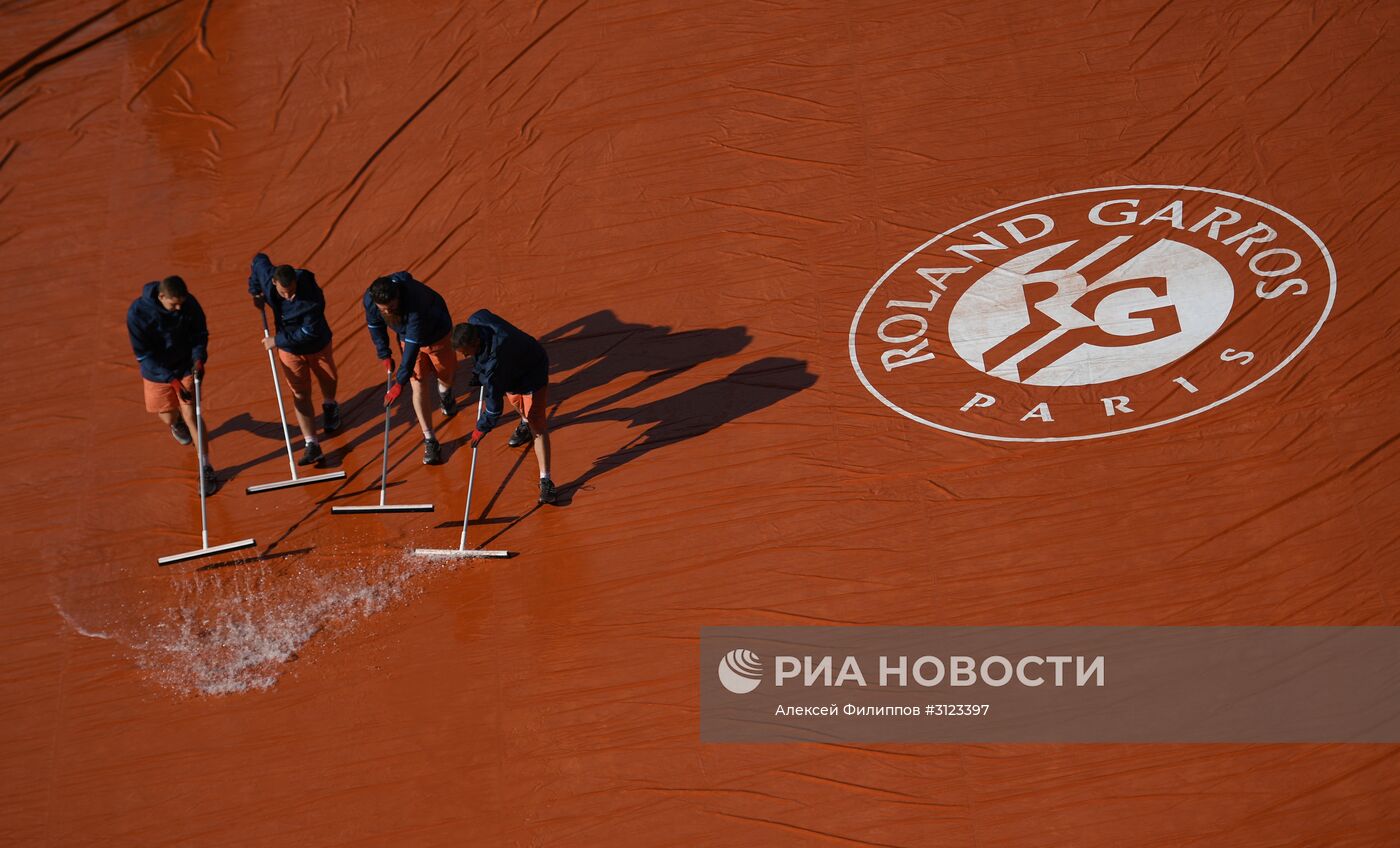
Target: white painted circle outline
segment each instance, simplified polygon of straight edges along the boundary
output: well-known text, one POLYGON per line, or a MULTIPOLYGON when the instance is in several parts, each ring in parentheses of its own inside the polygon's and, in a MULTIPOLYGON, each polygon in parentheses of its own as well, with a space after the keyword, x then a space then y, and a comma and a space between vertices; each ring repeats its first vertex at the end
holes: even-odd
POLYGON ((867 293, 856 311, 848 337, 849 353, 852 365, 863 386, 883 404, 904 417, 941 431, 977 439, 1005 442, 1061 442, 1090 440, 1141 431, 1171 424, 1210 410, 1234 399, 1263 383, 1290 363, 1315 337, 1329 316, 1335 300, 1337 286, 1336 269, 1327 247, 1311 228, 1290 214, 1268 203, 1237 193, 1204 187, 1154 184, 1115 186, 1083 189, 1044 196, 1003 207, 965 221, 936 235, 909 253, 887 270, 867 293), (1313 240, 1325 261, 1329 272, 1329 290, 1326 304, 1316 324, 1299 345, 1272 369, 1248 385, 1203 407, 1162 421, 1124 429, 1085 435, 1028 438, 990 435, 970 432, 934 423, 897 406, 873 387, 863 372, 857 359, 856 335, 860 319, 870 300, 890 276, 912 258, 943 237, 988 218, 1032 204, 1084 194, 1132 190, 1136 189, 1196 191, 1224 196, 1244 201, 1274 212, 1297 226, 1313 240))

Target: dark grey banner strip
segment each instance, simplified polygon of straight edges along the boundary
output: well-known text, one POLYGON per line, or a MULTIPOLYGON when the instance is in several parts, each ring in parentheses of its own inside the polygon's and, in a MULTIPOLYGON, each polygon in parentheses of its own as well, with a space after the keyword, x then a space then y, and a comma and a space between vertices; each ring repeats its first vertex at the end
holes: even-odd
POLYGON ((1400 627, 717 627, 701 629, 701 739, 711 742, 851 741, 856 742, 1145 742, 1234 743, 1321 742, 1400 743, 1400 627))

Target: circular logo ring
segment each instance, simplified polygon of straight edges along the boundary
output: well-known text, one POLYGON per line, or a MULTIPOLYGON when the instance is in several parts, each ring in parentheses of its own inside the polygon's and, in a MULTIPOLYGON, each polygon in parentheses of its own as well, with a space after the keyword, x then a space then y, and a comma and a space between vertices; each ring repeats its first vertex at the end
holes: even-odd
MULTIPOLYGON (((1047 442, 1080 441, 1137 432, 1174 423, 1215 408, 1240 396, 1261 384, 1288 365, 1315 337, 1330 314, 1336 295, 1336 272, 1333 260, 1326 246, 1313 230, 1292 215, 1270 204, 1239 194, 1217 189, 1189 186, 1163 185, 1126 185, 1084 189, 1043 196, 1001 208, 970 219, 933 237, 906 255, 882 275, 866 294, 854 316, 848 338, 851 363, 860 381, 871 394, 887 407, 913 421, 946 432, 973 438, 1007 442, 1047 442), (1254 378, 1243 385, 1232 386, 1228 393, 1200 406, 1184 411, 1177 412, 1160 420, 1112 429, 1101 432, 1062 434, 1028 435, 1010 435, 1005 433, 985 432, 975 432, 964 425, 956 426, 931 420, 927 417, 930 413, 924 410, 915 411, 905 407, 916 405, 908 402, 899 403, 893 402, 867 374, 861 363, 861 352, 858 347, 862 319, 875 296, 897 272, 913 259, 940 241, 976 224, 1031 206, 1048 204, 1067 198, 1076 198, 1082 195, 1110 193, 1128 194, 1135 192, 1163 192, 1192 192, 1215 196, 1219 198, 1228 198, 1238 203, 1249 204, 1269 212, 1290 223, 1309 238, 1316 249, 1327 270, 1328 282, 1325 303, 1316 321, 1308 330, 1306 334, 1296 346, 1261 375, 1254 378)), ((946 358, 958 358, 973 369, 968 373, 980 376, 992 375, 1012 382, 1005 384, 1019 383, 1023 384, 1037 382, 1036 380, 1022 379, 1002 373, 993 372, 991 368, 967 359, 966 349, 973 347, 979 350, 986 348, 988 339, 984 336, 978 343, 971 345, 954 340, 944 346, 959 348, 957 353, 945 349, 938 354, 946 358)), ((1252 243, 1247 239, 1234 251, 1234 243, 1238 243, 1247 234, 1240 234, 1223 240, 1225 245, 1230 245, 1229 249, 1221 248, 1226 254, 1236 253, 1243 258, 1246 249, 1252 243)), ((1304 294, 1307 290, 1305 282, 1302 291, 1277 291, 1287 287, 1275 285, 1275 289, 1267 292, 1263 287, 1266 281, 1261 280, 1259 294, 1261 298, 1273 299, 1281 294, 1304 294)), ((1085 380, 1065 379, 1057 382, 1055 378, 1044 378, 1044 374, 1052 374, 1053 368, 1042 373, 1040 383, 1055 386, 1100 382, 1095 380, 1085 380)), ((1206 229, 1202 225, 1208 223, 1209 217, 1191 229, 1189 233, 1196 234, 1202 229, 1213 239, 1217 240, 1221 229, 1217 226, 1206 229)), ((1273 277, 1283 273, 1283 269, 1275 270, 1260 269, 1251 263, 1250 268, 1256 273, 1266 275, 1272 279, 1267 282, 1274 282, 1273 277)), ((885 325, 896 319, 890 318, 880 325, 880 337, 886 341, 904 341, 904 336, 885 336, 885 325)), ((898 317, 916 319, 925 330, 931 325, 923 316, 916 314, 898 317)), ((1180 200, 1173 202, 1177 206, 1175 220, 1173 226, 1182 230, 1180 200)), ((1030 240, 1020 230, 1013 232, 1008 228, 1018 244, 1024 244, 1030 240)), ((1177 382, 1184 386, 1186 390, 1194 394, 1199 390, 1184 378, 1178 378, 1177 382)), ((1049 220, 1047 216, 1031 214, 1011 219, 1011 226, 1015 226, 1015 222, 1037 217, 1049 220)), ((1146 224, 1148 220, 1167 221, 1171 216, 1162 217, 1167 210, 1164 206, 1163 211, 1140 223, 1146 224)), ((1033 301, 1027 296, 1025 306, 1020 307, 1022 315, 1033 311, 1030 306, 1033 301)), ((1043 416, 1027 415, 1037 418, 1041 421, 1051 421, 1049 410, 1045 408, 1043 416)), ((979 245, 963 245, 963 249, 970 251, 990 249, 979 245)), ((918 304, 919 307, 927 310, 924 314, 931 318, 933 303, 926 305, 918 304)), ((971 253, 965 252, 960 255, 975 262, 981 262, 980 255, 974 258, 971 253)), ((1100 291, 1100 296, 1092 299, 1107 303, 1113 294, 1106 297, 1100 291)), ((1297 256, 1296 252, 1279 250, 1275 248, 1264 253, 1288 253, 1297 256)), ((927 348, 928 352, 922 358, 934 360, 933 352, 936 348, 927 348)), ((1118 225, 1124 222, 1098 220, 1094 223, 1118 225)), ((1255 226, 1271 232, 1270 238, 1277 234, 1261 223, 1255 226)), ((1127 200, 1105 201, 1095 211, 1112 202, 1127 203, 1127 200)), ((1021 385, 1015 388, 1023 392, 1036 387, 1021 385)), ((995 241, 984 232, 976 234, 988 241, 995 241)), ((1217 323, 1211 327, 1207 327, 1206 335, 1210 335, 1219 324, 1217 323)), ((1134 217, 1127 222, 1136 223, 1136 201, 1134 201, 1134 217)), ((1262 252, 1250 262, 1255 263, 1264 257, 1262 252)), ((885 359, 885 372, 890 371, 890 361, 885 359)), ((1145 313, 1127 313, 1129 319, 1145 313)), ((985 279, 976 284, 986 290, 985 279)), ((937 270, 947 271, 952 269, 921 269, 930 271, 937 270)), ((1030 280, 1038 279, 1033 275, 1023 278, 1030 280)), ((898 301, 906 306, 913 305, 906 301, 898 301)), ((897 365, 907 364, 903 361, 895 360, 897 365)), ((1233 361, 1223 354, 1220 359, 1233 361)), ((1177 248, 1183 248, 1181 244, 1170 245, 1177 248)), ((934 299, 938 299, 938 292, 933 292, 934 299)), ((1006 241, 1011 243, 1012 239, 1001 236, 1006 241)), ((1242 219, 1236 213, 1235 222, 1242 219)), ((1084 280, 1076 278, 1082 287, 1084 280)), ((966 294, 966 288, 956 296, 966 294)), ((1068 356, 1062 361, 1069 361, 1073 356, 1068 356)), ((1110 398, 1102 401, 1108 406, 1110 398)), ((1132 411, 1123 406, 1123 411, 1128 412, 1132 411)), ((1114 241, 1127 241, 1125 237, 1114 241)), ((1100 337, 1108 338, 1102 331, 1100 337)), ((993 230, 993 226, 988 226, 986 230, 993 230)), ((1114 414, 1110 405, 1109 414, 1114 414)), ((1259 242, 1268 240, 1260 237, 1259 242)), ((1170 362, 1170 356, 1163 359, 1170 362)), ((967 413, 966 407, 960 412, 967 413)), ((880 369, 876 363, 876 373, 880 369)), ((1051 288, 1056 284, 1048 283, 1051 288)), ((1026 356, 1027 361, 1033 357, 1026 356)), ((1227 312, 1230 304, 1226 304, 1227 312)), ((1217 212, 1222 208, 1217 206, 1217 212)), ((1003 224, 1003 229, 1009 225, 1003 224)), ((950 310, 957 308, 956 304, 950 310)))

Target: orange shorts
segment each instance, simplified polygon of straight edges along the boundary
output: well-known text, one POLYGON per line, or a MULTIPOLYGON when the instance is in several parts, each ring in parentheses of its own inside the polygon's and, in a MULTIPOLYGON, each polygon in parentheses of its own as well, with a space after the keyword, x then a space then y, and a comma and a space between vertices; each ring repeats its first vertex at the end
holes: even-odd
POLYGON ((154 413, 176 412, 182 405, 192 407, 194 393, 193 374, 181 378, 181 383, 185 388, 190 398, 187 402, 180 400, 176 390, 167 382, 155 382, 142 378, 146 411, 154 413))
POLYGON ((277 348, 277 356, 288 383, 296 397, 310 397, 312 374, 316 376, 324 391, 327 383, 334 384, 338 378, 337 368, 333 358, 332 345, 329 344, 321 350, 311 354, 298 355, 277 348))
POLYGON ((528 422, 534 434, 542 434, 548 432, 546 407, 547 403, 547 384, 531 393, 525 394, 516 394, 506 393, 505 398, 528 422))
POLYGON ((458 362, 457 355, 451 346, 450 334, 436 343, 420 347, 412 375, 413 379, 420 381, 434 375, 442 383, 451 384, 458 362))

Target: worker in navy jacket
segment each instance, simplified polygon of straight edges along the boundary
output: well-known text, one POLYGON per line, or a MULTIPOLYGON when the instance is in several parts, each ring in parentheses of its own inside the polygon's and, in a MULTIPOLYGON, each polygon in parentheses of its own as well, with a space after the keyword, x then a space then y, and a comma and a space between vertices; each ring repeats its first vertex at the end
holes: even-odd
POLYGON ((399 397, 405 384, 411 384, 413 405, 424 436, 423 464, 438 464, 441 460, 441 449, 434 433, 428 379, 435 378, 437 404, 445 416, 453 416, 457 408, 451 384, 458 362, 450 342, 451 317, 444 299, 434 290, 413 278, 409 272, 402 271, 375 280, 366 291, 363 302, 367 326, 377 354, 389 375, 385 406, 391 406, 399 397), (396 372, 387 329, 393 329, 399 341, 402 359, 396 372))
POLYGON ((305 443, 298 465, 309 465, 319 461, 323 453, 317 437, 312 396, 312 375, 321 388, 324 429, 327 435, 336 432, 341 424, 337 395, 338 371, 333 357, 332 332, 325 316, 325 298, 311 271, 286 265, 274 265, 264 253, 258 253, 252 260, 248 289, 256 309, 271 309, 275 333, 264 338, 264 347, 275 354, 293 394, 293 406, 305 443))
MULTIPOLYGON (((194 379, 203 380, 208 346, 208 332, 205 314, 181 277, 171 276, 145 284, 139 297, 134 300, 127 311, 127 327, 131 346, 140 368, 146 410, 155 414, 168 426, 173 437, 182 446, 193 442, 192 433, 198 432, 194 403, 194 379)), ((206 440, 201 446, 205 460, 203 470, 207 492, 212 493, 218 482, 209 461, 206 440)))
POLYGON ((488 310, 482 309, 472 314, 465 323, 453 328, 452 345, 462 357, 471 357, 475 380, 482 386, 483 403, 470 444, 474 450, 487 433, 495 427, 503 411, 502 400, 508 401, 521 417, 507 445, 517 447, 533 441, 540 474, 540 504, 553 504, 558 495, 550 476, 550 443, 546 411, 549 365, 548 353, 537 340, 488 310))

